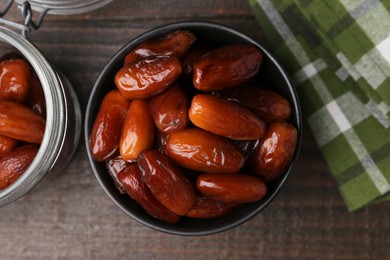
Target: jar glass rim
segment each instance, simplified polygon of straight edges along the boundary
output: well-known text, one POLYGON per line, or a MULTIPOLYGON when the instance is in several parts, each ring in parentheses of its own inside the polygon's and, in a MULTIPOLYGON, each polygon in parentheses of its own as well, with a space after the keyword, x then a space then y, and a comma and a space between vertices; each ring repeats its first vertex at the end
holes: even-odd
POLYGON ((56 160, 62 147, 65 134, 67 121, 66 102, 62 84, 57 73, 53 69, 41 52, 29 41, 18 34, 6 28, 0 27, 0 42, 4 43, 14 48, 26 58, 36 73, 41 83, 45 97, 46 107, 46 123, 44 135, 37 154, 35 158, 28 168, 15 182, 5 189, 0 192, 0 207, 10 203, 18 199, 24 195, 37 185, 40 181, 51 168, 56 160))

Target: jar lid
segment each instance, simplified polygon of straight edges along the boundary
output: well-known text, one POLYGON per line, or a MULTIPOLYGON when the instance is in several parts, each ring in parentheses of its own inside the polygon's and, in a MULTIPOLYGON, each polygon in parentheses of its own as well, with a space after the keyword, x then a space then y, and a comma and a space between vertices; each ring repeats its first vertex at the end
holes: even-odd
MULTIPOLYGON (((31 5, 32 9, 38 12, 44 12, 48 10, 47 12, 51 14, 63 15, 76 14, 87 12, 97 9, 111 2, 113 0, 28 0, 31 5)), ((27 0, 15 0, 20 4, 27 0)))

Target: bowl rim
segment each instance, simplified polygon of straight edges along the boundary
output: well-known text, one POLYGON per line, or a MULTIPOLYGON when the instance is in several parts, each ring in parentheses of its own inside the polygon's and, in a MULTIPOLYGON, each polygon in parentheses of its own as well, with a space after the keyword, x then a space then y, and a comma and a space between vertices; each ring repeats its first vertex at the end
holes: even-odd
POLYGON ((302 114, 298 94, 291 78, 274 55, 261 44, 245 34, 231 27, 214 22, 191 20, 189 21, 182 21, 174 22, 158 26, 148 30, 125 43, 114 55, 109 58, 108 62, 104 65, 95 82, 89 97, 85 114, 84 131, 84 136, 87 155, 94 174, 105 194, 125 213, 133 219, 142 224, 152 229, 169 234, 187 236, 197 236, 217 234, 234 228, 248 221, 256 216, 262 211, 267 208, 280 192, 281 189, 293 170, 298 159, 301 147, 302 137, 302 114), (288 168, 284 171, 287 172, 279 179, 275 189, 271 195, 266 200, 254 210, 231 223, 211 229, 195 231, 185 231, 156 225, 136 215, 132 212, 121 205, 111 193, 106 186, 97 169, 96 164, 91 155, 89 147, 89 136, 93 123, 90 112, 93 104, 94 98, 98 92, 99 87, 102 81, 104 81, 111 66, 115 65, 119 59, 127 49, 131 50, 130 46, 136 45, 148 39, 155 37, 157 32, 163 31, 167 32, 184 28, 191 28, 191 27, 221 30, 233 35, 260 48, 267 57, 280 72, 283 76, 293 100, 291 105, 293 110, 296 114, 296 121, 295 125, 298 134, 296 148, 288 168))

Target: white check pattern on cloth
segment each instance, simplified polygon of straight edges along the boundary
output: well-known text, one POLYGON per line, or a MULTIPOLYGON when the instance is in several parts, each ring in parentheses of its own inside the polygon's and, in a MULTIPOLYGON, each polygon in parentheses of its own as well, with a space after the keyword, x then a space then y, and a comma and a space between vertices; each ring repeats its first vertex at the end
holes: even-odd
MULTIPOLYGON (((344 81, 350 76, 355 80, 361 79, 361 75, 359 71, 363 70, 364 72, 364 67, 360 65, 353 65, 344 54, 345 53, 339 52, 336 56, 339 61, 343 66, 338 70, 337 70, 336 74, 340 79, 340 80, 344 81)), ((384 127, 389 128, 390 126, 390 122, 386 115, 390 111, 390 107, 383 102, 378 105, 370 99, 365 106, 370 112, 384 127)), ((387 44, 389 49, 388 53, 390 59, 390 39, 387 44)), ((366 79, 370 77, 374 77, 374 75, 368 74, 366 79)), ((390 66, 389 68, 388 75, 390 77, 390 66)), ((379 78, 382 78, 382 82, 384 78, 380 76, 379 78)), ((363 60, 365 59, 360 59, 363 60)))
POLYGON ((377 50, 386 61, 390 64, 390 37, 389 35, 386 39, 379 43, 376 47, 377 50))
MULTIPOLYGON (((354 66, 356 70, 360 73, 373 89, 375 90, 383 83, 386 78, 390 77, 390 41, 389 30, 377 30, 378 23, 372 21, 380 21, 382 28, 390 28, 390 14, 386 8, 380 0, 365 0, 361 1, 351 0, 340 0, 340 2, 346 9, 359 26, 364 32, 370 40, 374 43, 375 47, 364 55, 354 66)), ((351 76, 356 80, 356 74, 352 73, 351 76)), ((353 72, 350 69, 349 72, 353 72)))
MULTIPOLYGON (((325 83, 319 75, 317 70, 314 64, 318 64, 318 61, 312 63, 309 57, 294 35, 270 1, 264 0, 256 0, 262 8, 271 22, 278 31, 281 37, 285 40, 296 59, 303 69, 294 76, 302 82, 306 79, 311 81, 319 96, 325 105, 324 109, 328 112, 323 114, 326 116, 313 115, 309 117, 308 121, 312 131, 320 147, 321 147, 337 136, 343 134, 354 152, 362 164, 375 186, 382 195, 390 190, 390 185, 380 170, 375 164, 373 160, 354 130, 351 123, 345 115, 343 110, 334 99, 332 95, 329 91, 325 83), (325 127, 325 131, 315 131, 320 127, 325 127), (317 123, 312 121, 317 119, 317 123), (325 138, 320 135, 324 134, 325 138), (318 123, 318 120, 323 121, 318 123)), ((366 109, 363 104, 358 108, 363 111, 366 109)), ((320 62, 322 68, 326 68, 326 64, 324 65, 320 62)), ((361 118, 361 121, 367 113, 365 112, 361 118)))

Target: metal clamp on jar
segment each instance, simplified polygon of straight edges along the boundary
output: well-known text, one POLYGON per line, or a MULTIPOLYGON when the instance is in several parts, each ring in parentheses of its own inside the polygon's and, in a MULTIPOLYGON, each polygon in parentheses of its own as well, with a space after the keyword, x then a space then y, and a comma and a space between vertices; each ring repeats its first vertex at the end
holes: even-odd
POLYGON ((39 28, 46 14, 72 14, 86 12, 106 4, 112 0, 92 0, 82 1, 78 0, 52 1, 33 0, 29 1, 17 0, 18 1, 9 0, 0 10, 0 56, 10 52, 16 53, 28 62, 39 80, 44 94, 45 106, 45 125, 43 137, 35 157, 23 174, 7 187, 0 191, 0 207, 8 204, 23 196, 37 185, 47 173, 59 172, 68 164, 78 145, 81 129, 81 112, 77 97, 70 83, 65 76, 54 68, 40 51, 28 38, 28 33, 39 28), (21 24, 5 19, 7 12, 16 5, 20 10, 25 22, 21 24), (40 13, 39 18, 34 22, 32 17, 33 10, 40 13))

